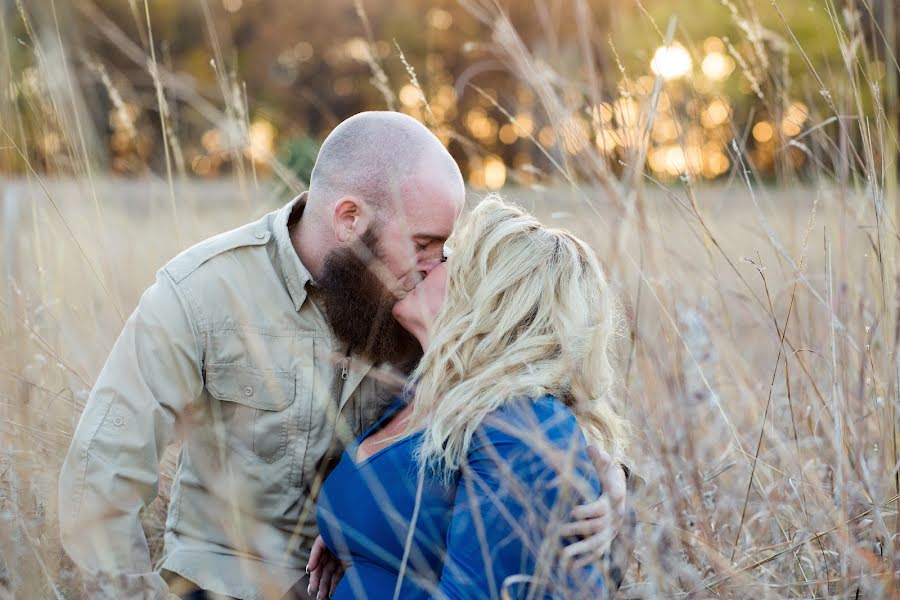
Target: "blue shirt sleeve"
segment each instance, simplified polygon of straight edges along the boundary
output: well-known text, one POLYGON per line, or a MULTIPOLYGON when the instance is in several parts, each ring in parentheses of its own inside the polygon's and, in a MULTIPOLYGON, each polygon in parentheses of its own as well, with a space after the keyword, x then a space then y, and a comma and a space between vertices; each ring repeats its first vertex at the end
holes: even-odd
POLYGON ((572 414, 560 405, 548 414, 536 415, 532 402, 496 414, 476 431, 458 484, 451 523, 447 536, 447 553, 436 597, 456 600, 474 598, 500 598, 504 589, 510 598, 524 598, 532 585, 533 597, 597 597, 602 593, 603 581, 595 567, 588 567, 576 573, 564 570, 558 551, 568 542, 556 534, 561 525, 570 521, 571 510, 587 498, 595 498, 600 492, 599 482, 586 452, 586 442, 572 414))

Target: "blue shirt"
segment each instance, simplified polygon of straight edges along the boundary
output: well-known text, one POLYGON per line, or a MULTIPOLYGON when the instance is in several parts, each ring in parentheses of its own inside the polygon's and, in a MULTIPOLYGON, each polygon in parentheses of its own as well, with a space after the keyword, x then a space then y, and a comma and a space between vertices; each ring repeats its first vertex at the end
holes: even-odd
POLYGON ((533 597, 600 597, 603 581, 594 566, 575 573, 564 570, 556 550, 569 541, 558 537, 559 526, 570 521, 573 507, 600 494, 599 480, 586 452, 587 443, 571 411, 552 395, 538 399, 513 401, 490 414, 475 432, 463 466, 448 485, 418 465, 413 454, 422 432, 402 438, 356 464, 357 445, 404 406, 402 398, 394 401, 380 421, 351 445, 324 484, 318 500, 318 524, 325 543, 348 567, 333 598, 394 599, 406 548, 405 568, 397 599, 452 598, 499 598, 504 587, 511 598, 525 597, 531 584, 539 592, 533 597))

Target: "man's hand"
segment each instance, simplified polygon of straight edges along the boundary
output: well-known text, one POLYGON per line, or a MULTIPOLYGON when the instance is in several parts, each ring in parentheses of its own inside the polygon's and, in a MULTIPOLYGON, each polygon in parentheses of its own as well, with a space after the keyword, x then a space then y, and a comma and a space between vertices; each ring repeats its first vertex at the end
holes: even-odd
POLYGON ((340 560, 328 549, 322 537, 318 536, 314 542, 311 550, 309 562, 306 569, 309 574, 309 582, 308 592, 311 597, 314 593, 318 599, 331 598, 344 572, 344 567, 340 560))
POLYGON ((573 522, 563 526, 561 533, 563 537, 575 536, 583 538, 563 549, 564 557, 577 569, 592 563, 599 563, 610 548, 612 541, 618 534, 623 524, 626 510, 626 481, 625 474, 621 466, 614 463, 609 455, 597 445, 590 445, 587 450, 601 482, 602 494, 596 501, 576 507, 573 511, 573 522))

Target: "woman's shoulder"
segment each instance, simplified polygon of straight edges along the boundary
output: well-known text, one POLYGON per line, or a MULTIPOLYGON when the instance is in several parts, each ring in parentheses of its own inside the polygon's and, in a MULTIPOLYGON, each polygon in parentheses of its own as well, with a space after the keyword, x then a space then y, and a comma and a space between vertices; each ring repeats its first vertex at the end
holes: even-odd
POLYGON ((565 427, 573 428, 577 426, 577 421, 573 412, 562 400, 551 394, 536 398, 519 398, 508 401, 498 408, 491 412, 485 420, 485 426, 490 427, 505 422, 521 425, 540 423, 548 426, 565 427))
POLYGON ((488 415, 474 435, 467 454, 467 462, 488 471, 492 470, 502 473, 513 472, 517 481, 528 481, 531 489, 549 491, 557 488, 564 482, 589 483, 589 488, 599 495, 599 483, 587 452, 588 443, 571 409, 555 396, 545 396, 538 398, 523 398, 508 402, 488 415))
POLYGON ((570 448, 573 442, 586 445, 585 439, 573 412, 557 397, 549 395, 536 398, 519 398, 507 402, 487 415, 476 434, 493 441, 503 441, 507 443, 517 443, 532 448, 541 443, 548 443, 552 446, 570 448))

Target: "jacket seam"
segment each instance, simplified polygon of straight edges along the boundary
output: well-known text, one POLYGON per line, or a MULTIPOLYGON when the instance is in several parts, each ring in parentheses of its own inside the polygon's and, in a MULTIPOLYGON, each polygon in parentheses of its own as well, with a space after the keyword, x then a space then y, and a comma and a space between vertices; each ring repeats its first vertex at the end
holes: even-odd
MULTIPOLYGON (((164 270, 172 286, 173 291, 180 304, 191 327, 191 331, 195 346, 197 367, 200 372, 204 388, 206 384, 203 372, 205 360, 205 346, 200 342, 204 334, 201 328, 202 316, 199 320, 196 313, 200 313, 200 308, 195 299, 186 286, 177 283, 168 271, 164 270)), ((172 530, 174 531, 182 515, 181 506, 184 494, 179 485, 177 503, 174 509, 174 518, 171 525, 172 530)), ((184 464, 179 460, 178 468, 173 479, 173 487, 180 476, 184 464)), ((183 447, 180 452, 185 452, 183 447)), ((168 522, 165 526, 168 530, 168 522)))
POLYGON ((208 330, 208 326, 204 321, 201 308, 195 297, 191 292, 188 287, 176 282, 168 271, 164 271, 171 282, 174 291, 185 312, 191 326, 198 358, 200 358, 200 364, 202 365, 205 354, 200 340, 201 334, 205 334, 208 330))
POLYGON ((217 257, 242 248, 251 247, 266 246, 274 235, 268 222, 270 213, 255 221, 241 226, 237 228, 201 242, 185 250, 163 267, 174 282, 180 284, 209 261, 217 257), (265 239, 258 238, 255 234, 260 231, 260 225, 264 226, 267 235, 265 239), (187 258, 192 258, 193 262, 188 262, 187 258), (248 236, 252 231, 253 237, 248 236))

